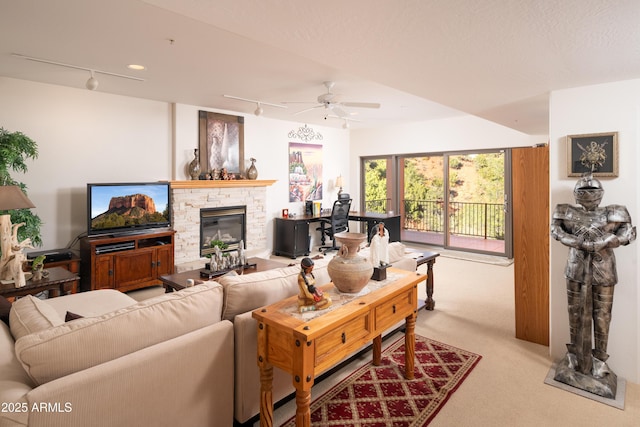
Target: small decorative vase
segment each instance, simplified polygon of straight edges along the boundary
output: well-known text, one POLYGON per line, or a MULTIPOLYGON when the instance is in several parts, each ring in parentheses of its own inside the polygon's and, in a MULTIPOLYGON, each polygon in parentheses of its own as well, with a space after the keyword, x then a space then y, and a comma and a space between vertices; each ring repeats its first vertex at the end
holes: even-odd
POLYGON ((198 180, 200 175, 200 166, 198 150, 199 152, 198 148, 194 149, 194 159, 190 162, 189 167, 189 176, 190 174, 192 180, 198 180))
POLYGON ((42 280, 43 276, 43 270, 44 269, 40 268, 32 271, 32 280, 37 281, 38 281, 42 280))
POLYGON ((255 165, 256 159, 254 158, 250 158, 251 164, 247 171, 247 178, 251 180, 253 180, 257 179, 258 175, 258 173, 257 169, 255 165))
POLYGON ((363 233, 358 233, 344 232, 335 234, 336 241, 342 245, 338 254, 329 263, 327 267, 329 276, 337 289, 341 292, 346 293, 359 293, 367 284, 372 276, 373 268, 369 262, 363 257, 358 254, 361 244, 367 239, 367 235, 363 233))

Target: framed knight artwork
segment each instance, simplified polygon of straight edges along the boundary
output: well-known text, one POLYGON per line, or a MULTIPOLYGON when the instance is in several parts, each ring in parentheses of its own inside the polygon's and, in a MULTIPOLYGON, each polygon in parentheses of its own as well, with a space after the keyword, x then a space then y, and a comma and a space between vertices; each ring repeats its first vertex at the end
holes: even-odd
POLYGON ((199 147, 201 171, 205 173, 210 173, 214 177, 214 171, 220 171, 224 168, 230 174, 234 174, 238 178, 244 174, 244 117, 204 111, 199 111, 199 147))
POLYGON ((575 135, 567 135, 567 165, 569 177, 580 177, 585 173, 591 171, 594 177, 618 177, 618 132, 609 132, 607 133, 602 133, 575 135))

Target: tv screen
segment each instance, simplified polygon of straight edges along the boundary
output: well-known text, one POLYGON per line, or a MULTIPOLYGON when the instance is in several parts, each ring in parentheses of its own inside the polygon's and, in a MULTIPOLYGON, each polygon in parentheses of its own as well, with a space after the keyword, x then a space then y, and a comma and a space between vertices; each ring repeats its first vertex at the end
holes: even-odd
POLYGON ((168 182, 150 182, 146 183, 87 183, 88 223, 88 235, 117 234, 140 232, 155 228, 167 228, 171 226, 170 186, 168 182))

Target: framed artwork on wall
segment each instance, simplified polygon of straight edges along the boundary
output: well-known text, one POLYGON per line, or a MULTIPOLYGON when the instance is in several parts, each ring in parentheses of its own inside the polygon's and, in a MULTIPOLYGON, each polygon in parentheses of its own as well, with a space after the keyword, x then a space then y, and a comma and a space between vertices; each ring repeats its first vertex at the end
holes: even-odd
POLYGON ((618 132, 609 132, 607 133, 602 133, 575 135, 567 135, 567 168, 569 177, 577 177, 581 176, 585 173, 591 171, 594 177, 618 177, 618 132))
POLYGON ((229 173, 240 175, 244 173, 244 117, 240 116, 236 116, 204 111, 199 111, 199 141, 200 163, 202 172, 207 173, 216 170, 221 171, 224 167, 229 173))
POLYGON ((322 200, 323 191, 322 182, 322 145, 291 142, 289 144, 289 202, 300 202, 314 200, 322 200))

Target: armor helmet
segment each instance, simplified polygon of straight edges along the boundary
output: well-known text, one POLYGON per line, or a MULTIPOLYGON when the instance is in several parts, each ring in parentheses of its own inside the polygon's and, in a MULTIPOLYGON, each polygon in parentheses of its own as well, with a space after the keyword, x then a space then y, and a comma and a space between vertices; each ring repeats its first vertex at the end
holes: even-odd
POLYGON ((602 185, 599 180, 593 178, 591 174, 587 174, 580 178, 577 182, 574 188, 574 195, 577 203, 578 203, 588 210, 592 210, 599 205, 602 199, 604 192, 602 185))

